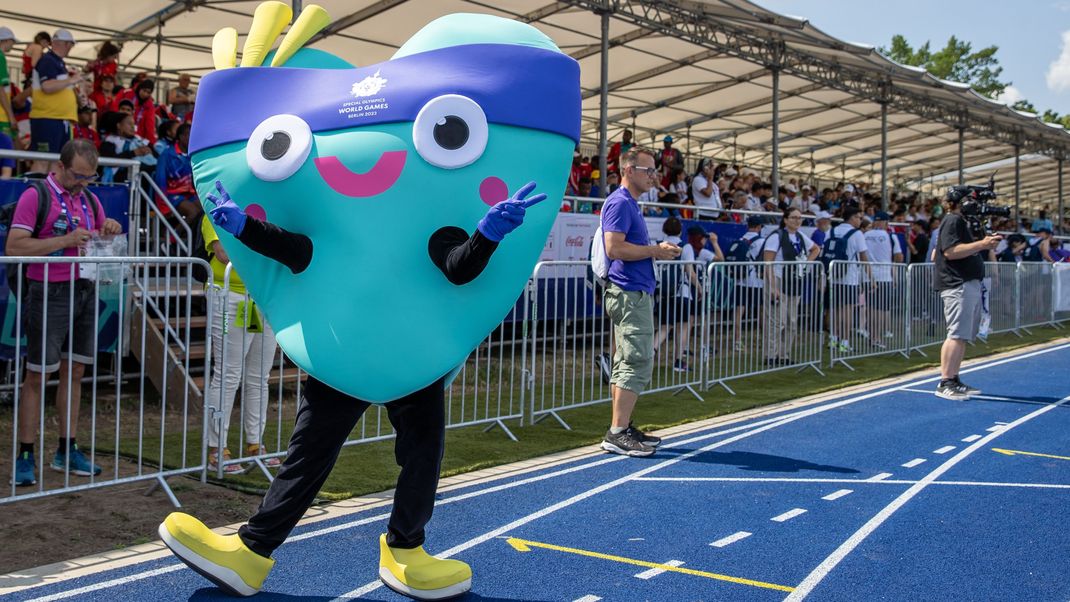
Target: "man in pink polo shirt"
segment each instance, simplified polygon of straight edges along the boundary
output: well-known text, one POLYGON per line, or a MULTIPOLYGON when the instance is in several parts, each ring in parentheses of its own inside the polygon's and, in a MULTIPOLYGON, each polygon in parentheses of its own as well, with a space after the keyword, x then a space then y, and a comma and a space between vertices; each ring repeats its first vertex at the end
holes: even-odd
MULTIPOLYGON (((44 375, 60 371, 56 400, 60 422, 59 444, 50 466, 55 470, 82 476, 99 475, 102 469, 88 460, 74 442, 81 395, 81 381, 86 366, 95 360, 94 337, 96 310, 93 281, 79 276, 77 263, 49 263, 28 265, 22 287, 22 320, 27 339, 26 372, 20 399, 18 422, 19 449, 14 480, 16 485, 31 485, 36 482, 33 443, 37 438, 44 375)), ((64 144, 55 171, 45 179, 45 188, 51 196, 46 219, 37 231, 39 202, 37 189, 31 185, 19 198, 6 245, 7 256, 42 256, 81 257, 90 238, 100 235, 109 236, 121 233, 121 226, 114 220, 106 217, 98 199, 85 189, 96 177, 98 155, 95 146, 86 139, 75 139, 64 144)))

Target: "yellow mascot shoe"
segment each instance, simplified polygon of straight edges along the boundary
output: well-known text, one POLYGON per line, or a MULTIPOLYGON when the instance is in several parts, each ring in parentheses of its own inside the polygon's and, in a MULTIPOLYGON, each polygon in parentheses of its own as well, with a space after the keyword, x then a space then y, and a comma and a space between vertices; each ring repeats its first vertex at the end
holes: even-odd
POLYGON ((380 536, 380 563, 379 574, 382 582, 397 593, 419 600, 439 600, 463 595, 471 589, 471 569, 466 563, 456 560, 440 559, 426 553, 422 547, 411 549, 390 548, 386 542, 386 534, 380 536))
POLYGON ((224 536, 215 533, 194 517, 183 513, 175 512, 170 514, 158 528, 160 537, 176 556, 192 569, 232 595, 249 596, 258 593, 264 581, 274 564, 274 559, 263 557, 249 549, 237 535, 224 536))

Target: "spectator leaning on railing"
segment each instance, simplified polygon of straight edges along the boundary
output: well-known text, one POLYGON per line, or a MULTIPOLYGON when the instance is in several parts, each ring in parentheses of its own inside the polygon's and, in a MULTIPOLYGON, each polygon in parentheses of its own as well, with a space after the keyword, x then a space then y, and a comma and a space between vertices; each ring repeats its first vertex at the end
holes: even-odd
MULTIPOLYGON (((79 268, 77 263, 55 263, 48 265, 46 291, 44 263, 27 266, 23 292, 22 316, 27 340, 26 369, 19 406, 17 434, 19 445, 14 481, 16 485, 31 485, 36 482, 34 452, 45 375, 60 372, 56 400, 60 424, 59 443, 51 464, 52 469, 82 476, 98 475, 102 470, 83 455, 75 442, 81 396, 81 382, 86 365, 94 364, 96 353, 94 346, 97 310, 93 282, 70 272, 79 268)), ((44 184, 49 196, 45 220, 39 220, 39 200, 36 186, 28 187, 19 198, 6 245, 6 255, 34 257, 46 256, 77 257, 82 255, 90 238, 100 235, 111 236, 122 232, 116 221, 106 217, 98 199, 85 189, 96 177, 97 151, 90 141, 80 139, 67 142, 62 148, 56 171, 47 177, 44 184)))
POLYGON ((869 263, 868 249, 861 229, 862 223, 862 212, 858 207, 850 206, 843 210, 843 222, 833 228, 824 244, 824 254, 826 258, 849 262, 830 274, 831 292, 828 307, 836 307, 836 320, 830 323, 829 346, 837 348, 842 354, 853 351, 850 341, 856 307, 859 303, 862 283, 859 262, 864 266, 870 285, 875 284, 871 267, 869 263))
POLYGON ((628 456, 649 456, 661 439, 644 434, 631 424, 631 415, 639 395, 649 384, 652 377, 654 324, 652 296, 656 285, 653 260, 672 259, 680 255, 680 248, 668 243, 650 245, 648 230, 636 199, 655 185, 656 171, 653 152, 647 149, 634 147, 621 157, 622 186, 605 201, 601 216, 606 256, 610 261, 604 307, 614 326, 615 351, 611 381, 612 405, 612 423, 601 445, 604 450, 628 456))

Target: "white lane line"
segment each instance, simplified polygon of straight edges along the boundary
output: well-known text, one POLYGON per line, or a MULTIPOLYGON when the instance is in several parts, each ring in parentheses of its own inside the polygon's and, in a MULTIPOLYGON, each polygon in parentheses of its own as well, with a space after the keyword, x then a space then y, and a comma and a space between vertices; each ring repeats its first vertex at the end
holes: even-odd
POLYGON ((771 521, 778 522, 785 522, 793 518, 803 514, 808 511, 805 509, 799 508, 795 508, 784 513, 770 519, 771 521))
MULTIPOLYGON (((726 477, 707 477, 699 479, 655 478, 649 477, 647 478, 636 479, 636 481, 661 481, 694 480, 761 483, 778 482, 817 483, 830 483, 888 485, 914 485, 920 481, 914 479, 904 479, 900 480, 888 479, 878 481, 849 479, 818 479, 796 478, 748 478, 726 477)), ((1045 488, 1062 489, 1070 489, 1070 484, 1020 483, 988 482, 958 481, 936 481, 931 484, 936 485, 1000 487, 1045 488)))
POLYGON ((926 459, 922 458, 916 458, 912 460, 901 465, 903 467, 912 468, 926 462, 926 459))
POLYGON ((885 480, 885 475, 877 475, 882 478, 876 482, 871 479, 850 479, 816 478, 765 477, 647 477, 634 479, 638 482, 671 482, 675 481, 710 482, 738 482, 771 483, 779 482, 786 483, 841 483, 860 484, 878 482, 882 484, 913 484, 917 480, 885 480))
POLYGON ((1005 429, 1007 425, 1000 425, 998 424, 993 426, 986 429, 986 431, 991 433, 996 432, 998 432, 1005 429))
POLYGON ((887 479, 894 475, 891 473, 883 472, 866 479, 866 481, 871 482, 881 481, 887 479))
POLYGON ((832 493, 822 497, 823 500, 832 501, 853 493, 853 490, 847 489, 841 489, 832 493))
MULTIPOLYGON (((633 575, 637 578, 647 580, 664 573, 667 572, 666 569, 660 568, 653 568, 646 571, 633 575)), ((677 567, 682 566, 685 562, 678 560, 670 560, 661 564, 668 566, 677 567)))
MULTIPOLYGON (((802 418, 876 397, 905 390, 911 387, 938 381, 940 376, 932 376, 898 385, 882 387, 864 394, 820 405, 795 412, 769 418, 666 444, 663 448, 676 447, 739 431, 767 425, 780 426, 802 418)), ((437 501, 436 506, 512 488, 601 465, 626 459, 622 456, 616 456, 563 470, 468 493, 437 501)), ((48 600, 58 600, 154 576, 156 571, 147 571, 119 579, 97 583, 73 590, 68 590, 48 596, 48 600)), ((961 371, 962 374, 971 373, 1070 348, 1070 343, 1035 350, 1021 355, 1013 355, 994 361, 982 362, 961 371)), ((371 519, 364 519, 302 534, 296 537, 307 538, 353 527, 374 520, 383 520, 387 515, 380 515, 371 519)), ((334 600, 342 600, 360 596, 381 587, 381 582, 374 581, 334 600)), ((168 572, 185 568, 184 564, 178 563, 158 570, 168 572)), ((763 429, 745 433, 745 437, 767 429, 763 429)), ((38 587, 44 587, 53 583, 41 583, 38 587)), ((483 539, 471 545, 478 545, 483 539)), ((294 537, 286 541, 294 541, 294 537)), ((739 439, 733 438, 731 442, 739 439)))
POLYGON ((961 440, 962 442, 971 443, 982 437, 983 436, 975 434, 964 438, 961 440))
POLYGON ((948 445, 940 448, 933 451, 934 454, 938 454, 942 455, 954 450, 957 447, 948 445))
POLYGON ((602 600, 602 598, 594 595, 587 595, 577 599, 573 602, 598 602, 602 600))
POLYGON ((148 578, 154 577, 186 568, 184 564, 178 564, 169 566, 103 582, 82 587, 28 600, 25 602, 50 602, 76 596, 94 591, 123 585, 148 578))
POLYGON ((795 602, 805 599, 822 580, 845 558, 874 531, 904 505, 939 477, 976 451, 1010 430, 1070 401, 1069 396, 1054 404, 1043 407, 1014 421, 1001 430, 993 432, 972 444, 939 466, 899 496, 868 521, 820 564, 785 598, 785 602, 795 602))
POLYGON ((753 535, 752 533, 744 531, 740 531, 711 543, 710 546, 718 548, 722 548, 753 535))

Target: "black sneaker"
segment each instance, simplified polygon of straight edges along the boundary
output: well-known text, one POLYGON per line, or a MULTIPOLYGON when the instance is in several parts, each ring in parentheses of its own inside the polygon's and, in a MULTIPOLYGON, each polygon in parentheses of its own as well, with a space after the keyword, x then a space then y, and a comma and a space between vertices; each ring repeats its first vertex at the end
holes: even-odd
POLYGON ((960 380, 959 376, 956 375, 953 380, 960 385, 965 388, 967 394, 971 396, 975 395, 979 395, 983 392, 981 390, 970 386, 964 383, 960 380))
POLYGON ((656 447, 661 444, 662 440, 660 437, 650 435, 638 429, 630 422, 626 430, 630 431, 634 437, 644 444, 652 447, 656 447))
POLYGON ((635 437, 629 429, 625 430, 613 435, 612 431, 608 431, 600 447, 605 451, 633 457, 643 457, 651 455, 655 452, 654 448, 643 443, 635 437))
POLYGON ((941 381, 936 390, 935 395, 942 398, 953 400, 968 400, 970 396, 965 385, 952 379, 948 379, 941 381))

